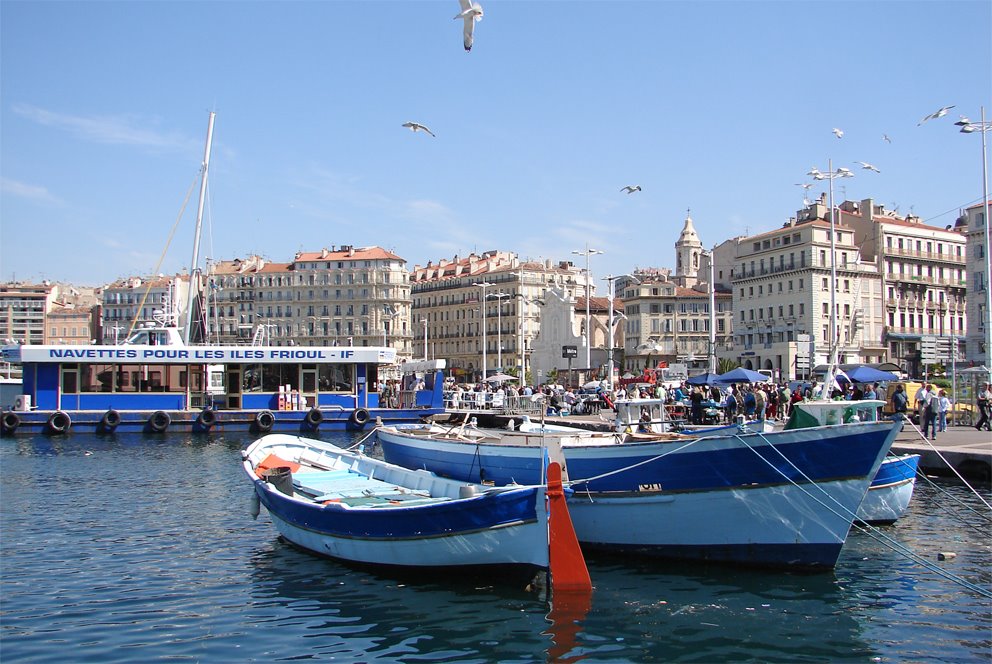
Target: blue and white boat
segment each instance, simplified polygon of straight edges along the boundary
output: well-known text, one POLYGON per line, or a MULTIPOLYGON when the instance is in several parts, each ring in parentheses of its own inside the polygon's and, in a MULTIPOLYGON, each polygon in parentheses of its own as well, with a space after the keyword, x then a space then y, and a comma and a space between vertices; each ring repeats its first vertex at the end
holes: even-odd
POLYGON ((330 347, 183 345, 174 327, 140 329, 123 345, 24 345, 8 352, 8 359, 22 368, 22 392, 14 399, 14 408, 2 413, 2 433, 139 432, 227 432, 234 431, 311 433, 321 428, 358 430, 374 427, 376 422, 415 422, 426 416, 443 413, 443 360, 396 363, 396 350, 388 347, 330 347), (395 405, 380 401, 381 386, 390 374, 399 388, 395 405))
MULTIPOLYGON (((492 487, 446 479, 424 470, 410 470, 312 439, 272 433, 254 442, 243 453, 243 466, 254 487, 254 495, 266 509, 279 534, 294 545, 315 553, 354 563, 404 568, 455 570, 482 567, 519 568, 526 573, 550 569, 555 553, 551 552, 552 522, 559 514, 545 501, 556 491, 565 505, 559 474, 557 484, 492 487)), ((581 556, 573 535, 573 554, 581 556)), ((588 574, 580 563, 588 586, 588 574)))
POLYGON ((857 512, 858 521, 872 525, 890 525, 906 514, 913 495, 920 458, 920 454, 888 455, 872 481, 868 491, 857 512))
POLYGON ((406 467, 424 469, 459 480, 499 484, 534 481, 548 461, 560 457, 573 493, 567 502, 577 536, 584 547, 631 552, 662 557, 802 568, 832 568, 870 484, 901 426, 897 423, 877 421, 772 432, 723 431, 704 435, 655 434, 643 440, 578 436, 555 449, 556 435, 546 434, 547 445, 520 445, 501 440, 496 429, 489 432, 490 438, 460 435, 461 440, 417 426, 383 426, 376 430, 385 460, 406 467))

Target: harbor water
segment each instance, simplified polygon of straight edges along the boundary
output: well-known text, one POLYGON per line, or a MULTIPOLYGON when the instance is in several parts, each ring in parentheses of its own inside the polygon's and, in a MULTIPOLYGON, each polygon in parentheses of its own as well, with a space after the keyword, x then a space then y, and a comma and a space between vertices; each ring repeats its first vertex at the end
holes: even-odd
MULTIPOLYGON (((919 483, 908 516, 881 531, 888 540, 853 531, 833 572, 794 574, 599 556, 588 561, 595 590, 588 605, 562 597, 552 604, 531 591, 490 579, 398 578, 313 556, 280 542, 264 510, 256 521, 250 515, 251 487, 241 467, 240 453, 252 436, 91 436, 0 438, 0 659, 4 662, 268 662, 298 660, 361 662, 719 662, 979 662, 992 660, 992 602, 980 592, 992 590, 992 548, 988 512, 982 501, 955 482, 919 483), (907 548, 929 564, 910 560, 893 546, 907 548), (957 554, 939 562, 939 551, 957 554)), ((357 436, 327 433, 321 437, 347 447, 357 436)), ((979 488, 988 501, 989 486, 979 488)))

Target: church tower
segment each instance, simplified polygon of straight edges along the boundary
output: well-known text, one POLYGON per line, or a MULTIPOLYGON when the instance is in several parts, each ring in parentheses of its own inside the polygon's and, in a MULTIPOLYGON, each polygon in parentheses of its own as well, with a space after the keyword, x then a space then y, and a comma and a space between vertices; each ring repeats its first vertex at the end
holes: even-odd
POLYGON ((679 239, 675 244, 676 254, 676 268, 674 280, 677 285, 690 288, 699 283, 698 274, 700 267, 700 261, 703 253, 702 244, 693 226, 692 220, 688 210, 679 239))

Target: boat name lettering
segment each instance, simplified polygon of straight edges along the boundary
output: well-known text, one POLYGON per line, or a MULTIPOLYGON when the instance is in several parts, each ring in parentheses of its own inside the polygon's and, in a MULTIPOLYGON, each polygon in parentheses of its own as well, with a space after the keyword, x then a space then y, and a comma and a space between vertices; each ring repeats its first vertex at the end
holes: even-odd
POLYGON ((130 349, 51 349, 49 352, 49 357, 56 358, 94 358, 98 359, 121 358, 137 358, 137 351, 130 349))

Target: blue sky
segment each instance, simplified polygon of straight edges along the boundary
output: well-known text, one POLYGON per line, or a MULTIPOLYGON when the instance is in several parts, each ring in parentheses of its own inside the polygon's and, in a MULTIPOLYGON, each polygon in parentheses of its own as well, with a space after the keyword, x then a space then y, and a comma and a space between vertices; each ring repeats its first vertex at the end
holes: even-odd
MULTIPOLYGON (((847 166, 857 177, 836 182, 835 200, 870 198, 940 226, 954 222, 958 209, 981 200, 981 135, 960 135, 952 123, 963 113, 977 121, 981 104, 992 118, 992 2, 972 2, 666 2, 481 0, 485 11, 470 54, 463 50, 457 1, 405 2, 37 2, 2 1, 0 15, 0 280, 56 280, 95 286, 126 275, 178 271, 190 264, 198 182, 209 111, 217 112, 202 255, 222 260, 257 253, 277 262, 330 245, 384 246, 414 264, 493 249, 515 251, 527 258, 573 259, 586 245, 606 252, 591 259, 594 277, 674 264, 674 245, 688 208, 704 245, 777 227, 800 209, 810 167, 847 166), (437 138, 400 127, 410 120, 430 126, 437 138), (925 115, 953 103, 948 116, 917 125, 925 115), (874 163, 882 173, 862 170, 856 160, 874 163), (619 193, 629 183, 643 186, 638 194, 619 193)), ((808 193, 815 198, 827 185, 818 183, 808 193)))

